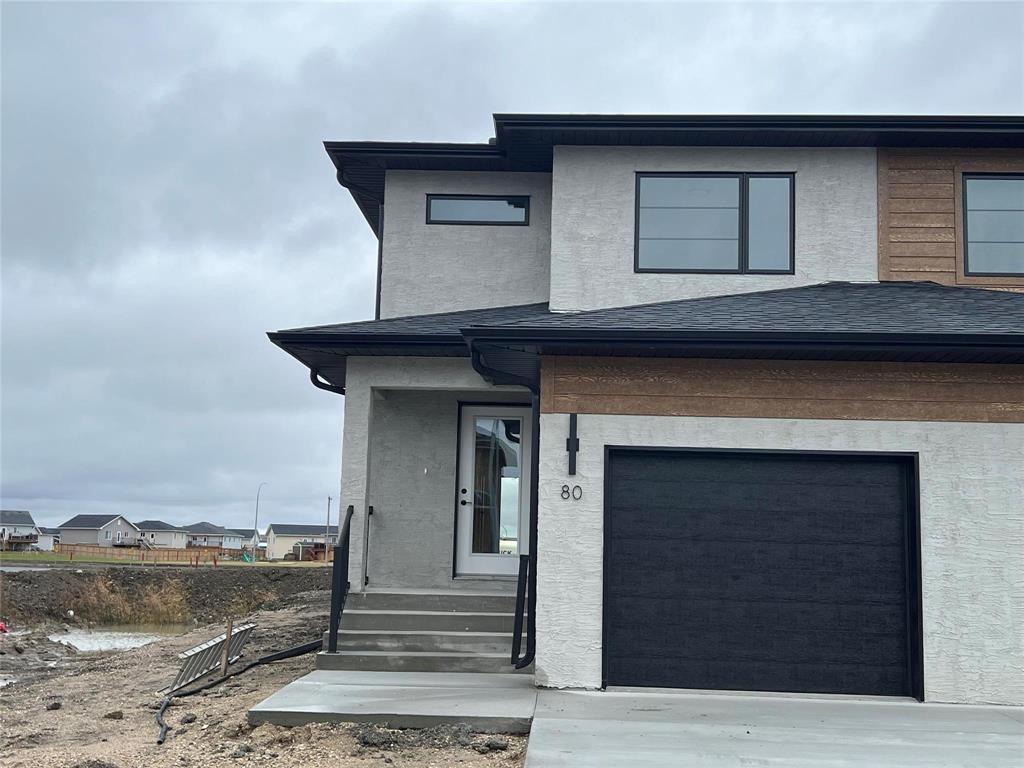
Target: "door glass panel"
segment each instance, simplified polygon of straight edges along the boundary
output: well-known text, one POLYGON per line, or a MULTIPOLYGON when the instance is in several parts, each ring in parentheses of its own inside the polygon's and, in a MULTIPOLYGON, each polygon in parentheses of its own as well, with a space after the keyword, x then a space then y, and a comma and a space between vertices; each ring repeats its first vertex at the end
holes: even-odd
POLYGON ((521 441, 521 420, 513 418, 476 417, 474 423, 475 442, 474 453, 474 489, 472 537, 472 553, 477 554, 518 554, 518 542, 520 507, 521 441))

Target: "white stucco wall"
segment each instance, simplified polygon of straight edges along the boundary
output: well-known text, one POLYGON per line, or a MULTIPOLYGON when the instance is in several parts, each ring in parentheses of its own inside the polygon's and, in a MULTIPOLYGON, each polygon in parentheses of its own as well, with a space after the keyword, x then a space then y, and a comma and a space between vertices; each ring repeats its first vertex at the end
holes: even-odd
POLYGON ((568 311, 638 304, 692 297, 774 289, 828 281, 865 281, 877 279, 877 211, 876 154, 874 148, 661 148, 560 146, 555 148, 552 181, 551 271, 551 309, 568 311), (635 173, 640 172, 718 171, 795 173, 795 275, 634 274, 635 173))
MULTIPOLYGON (((387 390, 434 391, 449 393, 455 398, 482 400, 522 397, 525 390, 517 387, 493 386, 478 375, 467 358, 387 357, 350 357, 347 363, 344 425, 342 455, 341 510, 353 505, 350 552, 350 579, 353 591, 362 591, 367 548, 366 527, 368 505, 375 504, 374 493, 383 499, 384 484, 388 485, 387 495, 393 499, 397 488, 404 488, 403 493, 414 494, 421 478, 408 476, 409 471, 423 472, 425 462, 423 457, 389 455, 373 460, 373 448, 395 452, 403 449, 402 431, 436 428, 436 413, 424 413, 420 420, 415 406, 405 413, 408 423, 394 417, 395 407, 386 407, 391 413, 378 420, 374 414, 379 408, 376 398, 381 394, 387 399, 387 390), (389 474, 378 482, 373 475, 374 467, 389 474), (379 427, 386 432, 374 438, 373 431, 379 427)), ((454 586, 448 576, 451 572, 450 550, 437 552, 435 577, 425 587, 454 586)), ((381 577, 396 576, 395 571, 378 571, 373 587, 410 586, 407 582, 382 582, 381 577)), ((432 491, 439 491, 432 481, 454 483, 454 475, 445 469, 446 477, 438 476, 435 466, 435 476, 431 478, 432 491)), ((453 511, 449 509, 438 525, 452 525, 453 511)), ((400 560, 403 552, 388 553, 392 559, 400 560)), ((461 587, 473 588, 469 580, 460 580, 461 587)), ((436 410, 439 402, 427 403, 436 410)), ((443 433, 438 439, 449 440, 443 433)))
POLYGON ((386 176, 381 294, 381 318, 540 302, 547 301, 549 280, 551 175, 546 173, 405 171, 388 171, 386 176), (452 194, 526 195, 530 196, 529 226, 426 225, 426 194, 452 194))
POLYGON ((596 688, 601 686, 604 445, 900 452, 919 453, 925 699, 938 702, 1024 704, 1024 424, 994 424, 579 415, 578 475, 567 476, 565 444, 568 415, 542 415, 540 476, 537 682, 542 686, 596 688), (562 484, 581 485, 584 497, 574 502, 559 498, 562 484))

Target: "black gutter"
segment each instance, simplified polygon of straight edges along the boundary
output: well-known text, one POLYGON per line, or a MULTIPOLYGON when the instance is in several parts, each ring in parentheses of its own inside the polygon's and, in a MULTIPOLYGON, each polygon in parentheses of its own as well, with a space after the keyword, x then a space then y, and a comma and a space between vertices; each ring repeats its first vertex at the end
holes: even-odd
POLYGON ((315 368, 310 368, 310 379, 312 384, 319 389, 337 394, 344 395, 346 394, 344 387, 331 384, 320 380, 319 373, 319 369, 315 368))
POLYGON ((791 332, 694 332, 643 330, 568 330, 556 328, 530 329, 496 327, 465 329, 464 334, 472 349, 477 343, 492 343, 504 346, 531 347, 549 354, 576 354, 585 354, 595 349, 612 349, 642 353, 699 353, 703 351, 730 351, 754 354, 783 351, 795 353, 808 352, 837 352, 951 355, 976 354, 1001 354, 1018 357, 1024 353, 1024 334, 900 334, 868 333, 850 334, 791 332))
POLYGON ((1024 333, 983 334, 963 333, 812 332, 804 331, 755 331, 739 330, 717 331, 677 329, 663 330, 648 328, 620 329, 506 326, 463 328, 463 336, 469 341, 499 341, 506 343, 535 344, 539 342, 554 340, 570 343, 674 342, 681 343, 704 342, 744 342, 785 344, 814 343, 858 344, 863 343, 883 343, 899 345, 1002 346, 1024 346, 1024 333))

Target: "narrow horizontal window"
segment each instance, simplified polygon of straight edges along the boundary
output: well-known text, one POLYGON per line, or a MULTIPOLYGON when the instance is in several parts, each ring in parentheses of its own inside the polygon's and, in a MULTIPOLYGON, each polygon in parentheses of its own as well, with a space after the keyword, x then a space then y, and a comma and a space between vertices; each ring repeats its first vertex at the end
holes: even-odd
POLYGON ((427 194, 426 224, 516 225, 525 226, 529 224, 529 196, 447 195, 427 194))
POLYGON ((972 175, 964 175, 964 224, 965 274, 969 276, 1024 276, 1024 175, 972 175))
POLYGON ((793 273, 793 174, 710 173, 694 174, 637 174, 635 268, 637 272, 793 273))

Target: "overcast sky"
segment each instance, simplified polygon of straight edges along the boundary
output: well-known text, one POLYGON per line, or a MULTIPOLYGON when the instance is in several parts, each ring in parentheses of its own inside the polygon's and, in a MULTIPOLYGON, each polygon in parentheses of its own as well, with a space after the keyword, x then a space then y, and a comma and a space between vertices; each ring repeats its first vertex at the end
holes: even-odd
POLYGON ((337 497, 343 399, 310 386, 304 368, 266 341, 265 330, 372 318, 377 243, 321 149, 323 139, 484 141, 492 134, 491 112, 1024 113, 1024 3, 751 4, 193 5, 2 3, 2 501, 4 508, 31 509, 38 523, 56 525, 77 512, 112 512, 179 523, 207 520, 232 527, 250 524, 257 485, 265 480, 260 526, 272 521, 321 522, 328 494, 337 497))

